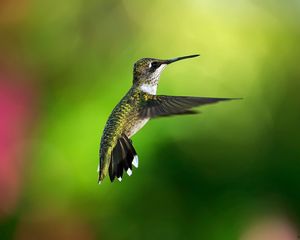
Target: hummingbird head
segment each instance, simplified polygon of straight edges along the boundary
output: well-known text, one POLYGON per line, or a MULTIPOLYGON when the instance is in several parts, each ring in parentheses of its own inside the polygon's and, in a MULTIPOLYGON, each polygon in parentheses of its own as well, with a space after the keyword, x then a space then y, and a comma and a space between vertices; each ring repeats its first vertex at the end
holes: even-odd
POLYGON ((198 54, 196 55, 192 55, 174 58, 166 60, 157 59, 153 58, 144 58, 139 60, 134 64, 133 75, 133 84, 141 90, 150 94, 156 94, 156 92, 160 75, 163 70, 167 65, 177 61, 189 58, 191 58, 199 56, 198 54))

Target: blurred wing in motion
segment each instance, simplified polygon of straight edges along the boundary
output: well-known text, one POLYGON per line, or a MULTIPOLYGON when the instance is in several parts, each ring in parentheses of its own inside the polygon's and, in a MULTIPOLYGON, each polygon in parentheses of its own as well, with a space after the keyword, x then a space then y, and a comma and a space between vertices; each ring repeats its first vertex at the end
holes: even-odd
POLYGON ((215 98, 199 97, 177 96, 153 95, 149 95, 149 98, 146 100, 144 105, 140 112, 140 118, 152 118, 156 117, 165 116, 185 114, 195 114, 198 112, 190 109, 202 105, 216 103, 220 101, 233 100, 233 98, 215 98))

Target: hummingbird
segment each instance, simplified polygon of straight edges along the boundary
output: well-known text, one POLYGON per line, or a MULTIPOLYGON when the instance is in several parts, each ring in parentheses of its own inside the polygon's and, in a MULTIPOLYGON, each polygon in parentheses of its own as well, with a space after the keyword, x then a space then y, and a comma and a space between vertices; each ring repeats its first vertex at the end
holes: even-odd
POLYGON ((156 95, 160 75, 167 65, 182 60, 201 56, 198 54, 164 60, 153 58, 143 58, 139 60, 134 64, 133 73, 133 82, 131 87, 127 93, 114 108, 107 121, 101 139, 99 154, 99 164, 98 168, 99 176, 98 180, 99 185, 108 173, 112 183, 116 178, 121 181, 125 170, 129 176, 132 174, 133 166, 138 169, 138 156, 133 146, 131 138, 136 133, 152 118, 162 117, 176 115, 195 114, 198 112, 191 108, 203 105, 215 103, 222 101, 231 100, 235 98, 216 98, 204 97, 178 96, 156 95))

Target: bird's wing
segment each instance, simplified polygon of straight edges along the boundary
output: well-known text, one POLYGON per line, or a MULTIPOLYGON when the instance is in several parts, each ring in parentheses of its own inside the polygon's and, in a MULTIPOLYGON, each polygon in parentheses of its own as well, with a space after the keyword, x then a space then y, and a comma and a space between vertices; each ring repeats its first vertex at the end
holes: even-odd
POLYGON ((152 118, 162 116, 166 116, 182 114, 193 114, 198 113, 190 108, 202 105, 216 103, 220 101, 233 100, 233 98, 215 98, 199 97, 177 96, 153 95, 149 95, 145 101, 140 111, 140 118, 152 118))

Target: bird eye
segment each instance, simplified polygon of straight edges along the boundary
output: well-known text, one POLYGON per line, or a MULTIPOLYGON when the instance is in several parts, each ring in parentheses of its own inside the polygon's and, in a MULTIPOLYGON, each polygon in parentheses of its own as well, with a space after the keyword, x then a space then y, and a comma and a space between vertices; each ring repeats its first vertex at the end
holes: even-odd
POLYGON ((153 62, 150 64, 150 68, 157 69, 161 64, 157 62, 153 62))

